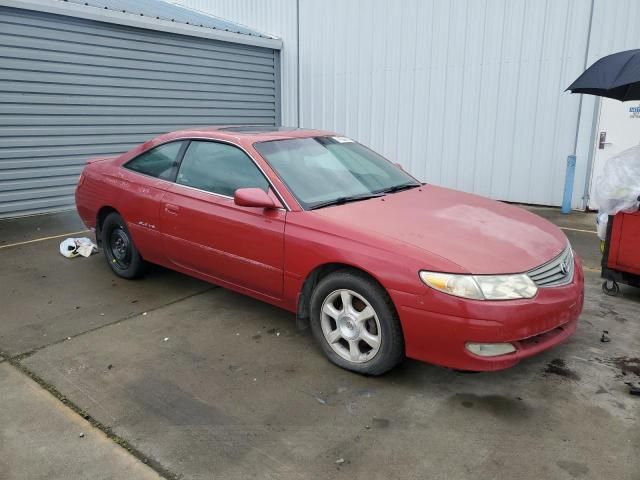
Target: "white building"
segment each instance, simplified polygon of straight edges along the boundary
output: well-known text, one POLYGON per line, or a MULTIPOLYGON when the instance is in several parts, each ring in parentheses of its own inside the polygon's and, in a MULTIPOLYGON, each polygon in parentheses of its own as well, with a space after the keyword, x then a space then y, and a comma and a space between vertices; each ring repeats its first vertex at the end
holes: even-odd
POLYGON ((588 66, 603 55, 640 46, 640 1, 634 0, 222 0, 172 0, 179 3, 282 38, 282 123, 336 130, 372 147, 426 181, 509 201, 556 206, 562 203, 567 156, 575 153, 577 158, 572 207, 585 208, 593 170, 612 153, 640 141, 640 118, 629 119, 628 105, 563 92, 567 86, 588 66), (599 131, 608 131, 602 150, 598 148, 599 131), (598 125, 602 103, 605 124, 598 125))
POLYGON ((622 103, 566 93, 564 89, 596 59, 613 52, 640 47, 640 0, 171 0, 0 0, 0 218, 49 212, 74 208, 74 190, 81 170, 89 157, 121 153, 158 134, 186 127, 217 124, 280 124, 328 129, 350 136, 384 154, 424 181, 513 202, 558 206, 562 203, 568 155, 577 155, 572 198, 573 208, 597 207, 588 199, 592 180, 609 156, 640 141, 640 102, 622 103))

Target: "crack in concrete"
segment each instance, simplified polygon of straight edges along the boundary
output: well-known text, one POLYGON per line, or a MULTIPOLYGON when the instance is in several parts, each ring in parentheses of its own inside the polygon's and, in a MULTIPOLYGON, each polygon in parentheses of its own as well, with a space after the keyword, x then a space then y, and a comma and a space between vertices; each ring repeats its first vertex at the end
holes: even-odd
POLYGON ((54 386, 46 381, 41 377, 14 358, 7 359, 9 364, 38 384, 41 387, 47 391, 67 407, 87 421, 95 428, 101 431, 112 441, 128 452, 143 463, 151 468, 161 476, 168 480, 178 480, 183 477, 171 471, 156 460, 147 456, 141 451, 134 446, 126 439, 115 433, 113 429, 91 416, 90 414, 70 400, 54 386))
MULTIPOLYGON (((160 475, 168 480, 177 480, 183 477, 167 469, 158 461, 149 457, 139 450, 126 439, 115 433, 113 429, 93 417, 86 411, 71 401, 53 385, 21 363, 25 359, 44 349, 67 341, 66 338, 12 356, 4 352, 0 352, 0 364, 5 361, 28 377, 51 394, 63 404, 86 420, 95 428, 103 432, 108 438, 155 471, 160 475)), ((143 316, 143 313, 135 313, 116 320, 79 333, 72 337, 76 338, 109 326, 143 316)), ((146 311, 146 313, 156 311, 190 298, 209 292, 219 287, 212 285, 205 289, 185 296, 146 311)))
MULTIPOLYGON (((95 332, 104 328, 142 316, 145 313, 153 312, 180 302, 208 292, 218 288, 215 284, 203 290, 179 298, 156 307, 154 307, 142 313, 134 313, 108 323, 100 325, 73 335, 71 338, 75 339, 89 333, 95 332)), ((39 346, 30 350, 13 355, 9 355, 3 352, 0 352, 0 356, 10 361, 12 360, 19 361, 23 360, 42 350, 68 341, 68 338, 64 338, 47 344, 39 346)))

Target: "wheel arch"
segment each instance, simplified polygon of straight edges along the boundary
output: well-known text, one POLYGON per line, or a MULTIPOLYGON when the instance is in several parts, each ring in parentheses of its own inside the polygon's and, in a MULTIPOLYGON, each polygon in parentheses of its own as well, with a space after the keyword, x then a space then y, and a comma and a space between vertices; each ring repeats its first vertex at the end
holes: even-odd
POLYGON ((98 211, 96 217, 96 239, 98 246, 101 246, 102 241, 101 236, 102 238, 101 232, 104 221, 108 215, 114 212, 120 214, 116 209, 111 206, 106 205, 101 207, 98 211))
POLYGON ((360 267, 354 265, 341 262, 329 262, 318 265, 308 273, 303 283, 299 293, 296 311, 296 322, 299 329, 305 329, 309 327, 310 317, 310 310, 311 296, 314 289, 318 282, 335 271, 344 270, 350 270, 359 272, 367 276, 377 283, 386 291, 387 290, 379 279, 370 272, 360 267))

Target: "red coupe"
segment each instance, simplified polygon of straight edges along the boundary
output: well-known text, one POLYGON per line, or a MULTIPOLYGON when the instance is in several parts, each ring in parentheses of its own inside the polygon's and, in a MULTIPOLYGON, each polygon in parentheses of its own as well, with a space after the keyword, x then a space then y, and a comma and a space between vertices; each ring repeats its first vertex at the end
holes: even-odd
POLYGON ((120 156, 91 159, 81 175, 76 193, 77 210, 88 227, 93 228, 111 269, 122 278, 141 276, 147 262, 162 265, 293 311, 302 325, 310 324, 314 336, 327 357, 337 365, 361 373, 378 375, 392 368, 406 356, 455 369, 481 371, 502 369, 559 343, 574 333, 583 305, 583 274, 580 261, 558 227, 523 209, 481 197, 422 183, 368 148, 350 139, 325 131, 266 127, 218 127, 181 131, 159 136, 120 156))

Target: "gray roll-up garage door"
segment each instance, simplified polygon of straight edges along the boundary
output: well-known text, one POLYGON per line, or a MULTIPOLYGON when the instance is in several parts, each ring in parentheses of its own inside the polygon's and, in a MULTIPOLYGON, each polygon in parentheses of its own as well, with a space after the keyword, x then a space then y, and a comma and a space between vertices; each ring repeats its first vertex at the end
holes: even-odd
POLYGON ((75 183, 88 157, 120 153, 158 134, 186 127, 222 124, 256 124, 273 125, 279 123, 278 52, 272 49, 148 30, 66 16, 0 6, 0 218, 32 214, 73 208, 75 183))

